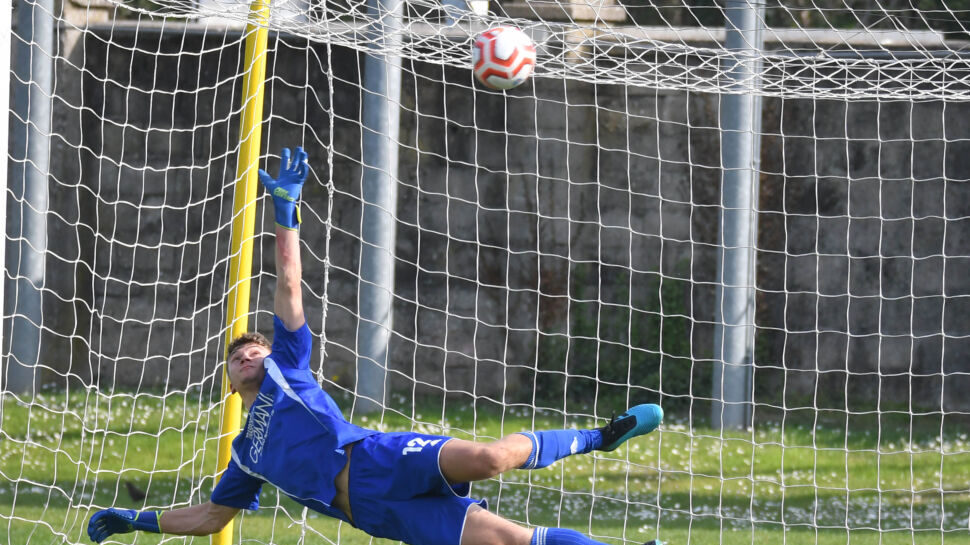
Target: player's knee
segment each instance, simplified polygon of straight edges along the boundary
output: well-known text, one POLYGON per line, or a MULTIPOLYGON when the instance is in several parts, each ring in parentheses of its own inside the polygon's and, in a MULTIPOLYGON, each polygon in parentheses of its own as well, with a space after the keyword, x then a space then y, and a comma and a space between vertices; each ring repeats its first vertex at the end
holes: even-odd
POLYGON ((503 447, 493 444, 480 446, 476 454, 477 468, 481 473, 483 478, 489 478, 500 474, 508 469, 508 455, 503 447))

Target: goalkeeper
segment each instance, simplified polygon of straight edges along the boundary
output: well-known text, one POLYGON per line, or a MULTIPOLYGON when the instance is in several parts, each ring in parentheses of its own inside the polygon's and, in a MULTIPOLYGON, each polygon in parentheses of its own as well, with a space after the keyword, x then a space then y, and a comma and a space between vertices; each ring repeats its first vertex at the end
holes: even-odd
POLYGON ((259 333, 246 333, 229 344, 227 369, 232 391, 239 393, 249 413, 244 429, 233 441, 230 462, 207 502, 166 512, 138 511, 114 508, 95 512, 88 525, 89 538, 99 543, 114 534, 136 530, 181 535, 207 535, 219 531, 242 509, 256 510, 263 483, 271 483, 289 497, 315 511, 347 522, 371 535, 417 545, 580 545, 596 543, 584 535, 570 529, 544 528, 527 529, 489 512, 485 501, 468 498, 469 482, 490 478, 509 470, 543 468, 571 454, 613 450, 630 438, 650 432, 658 426, 664 414, 656 404, 636 405, 600 429, 539 431, 513 434, 491 443, 479 443, 442 436, 413 433, 380 433, 348 423, 331 397, 322 390, 309 369, 312 335, 305 321, 302 303, 298 199, 309 169, 303 149, 298 147, 294 157, 284 148, 279 178, 274 179, 261 169, 259 179, 272 196, 275 205, 277 282, 274 304, 274 336, 272 345, 259 333))

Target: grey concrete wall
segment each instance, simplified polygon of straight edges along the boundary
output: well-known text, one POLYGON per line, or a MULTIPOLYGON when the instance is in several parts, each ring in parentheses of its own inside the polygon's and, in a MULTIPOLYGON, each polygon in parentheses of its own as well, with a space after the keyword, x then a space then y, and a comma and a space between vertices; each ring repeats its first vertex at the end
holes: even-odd
MULTIPOLYGON (((570 372, 573 389, 653 373, 667 379, 645 380, 631 389, 630 398, 679 400, 708 397, 710 391, 672 377, 710 376, 720 172, 717 96, 538 79, 505 97, 476 90, 469 71, 407 63, 403 88, 395 316, 390 377, 397 390, 529 402, 548 384, 570 372), (633 346, 627 363, 608 346, 637 344, 642 331, 598 331, 588 318, 619 317, 624 324, 672 324, 649 346, 633 346), (572 354, 591 342, 610 362, 552 361, 542 347, 568 337, 572 354), (630 310, 678 279, 686 288, 664 303, 630 310), (689 353, 675 353, 664 336, 680 336, 689 353)), ((757 394, 761 400, 798 405, 822 390, 836 406, 890 399, 949 410, 970 408, 964 395, 968 346, 969 149, 966 104, 860 103, 767 99, 765 104, 758 293, 757 394)), ((221 337, 239 101, 238 34, 87 34, 59 69, 52 212, 45 361, 55 382, 66 372, 104 387, 183 388, 192 383, 211 387, 222 354, 221 337)), ((360 56, 350 51, 292 39, 273 41, 270 60, 264 150, 303 143, 314 169, 304 193, 303 228, 306 305, 310 326, 325 335, 325 375, 335 388, 353 388, 360 221, 360 56), (327 219, 331 224, 327 322, 322 323, 327 219), (330 173, 334 182, 332 215, 327 206, 330 173)), ((272 290, 272 217, 260 212, 253 297, 255 327, 269 328, 272 290)))
POLYGON ((812 401, 800 392, 828 392, 826 404, 841 408, 872 408, 877 400, 883 408, 905 409, 909 402, 927 407, 966 408, 968 333, 970 278, 967 273, 970 226, 970 128, 965 122, 967 104, 887 102, 774 101, 767 104, 762 189, 759 320, 767 327, 784 327, 788 335, 765 334, 765 363, 784 369, 796 387, 790 390, 802 397, 796 404, 810 407, 812 401))

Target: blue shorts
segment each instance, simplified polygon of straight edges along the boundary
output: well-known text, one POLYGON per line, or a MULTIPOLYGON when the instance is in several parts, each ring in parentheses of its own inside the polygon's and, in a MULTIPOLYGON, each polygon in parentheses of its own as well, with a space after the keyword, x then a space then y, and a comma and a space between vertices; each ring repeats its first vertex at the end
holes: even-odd
POLYGON ((471 486, 467 483, 449 485, 441 472, 438 460, 441 448, 450 438, 409 432, 372 434, 355 444, 351 453, 348 488, 350 505, 355 526, 373 536, 402 541, 411 545, 459 545, 467 510, 475 503, 487 509, 486 500, 477 500, 467 497, 471 486))

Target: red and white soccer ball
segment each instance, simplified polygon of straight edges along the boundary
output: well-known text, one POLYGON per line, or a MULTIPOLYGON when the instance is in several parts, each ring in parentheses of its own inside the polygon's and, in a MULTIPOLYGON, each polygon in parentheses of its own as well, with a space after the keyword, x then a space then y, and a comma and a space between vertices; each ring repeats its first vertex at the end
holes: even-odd
POLYGON ((473 46, 473 63, 475 76, 484 85, 492 89, 501 90, 511 89, 525 82, 531 74, 535 65, 536 49, 531 39, 522 31, 514 27, 500 26, 482 32, 475 40, 473 46))

